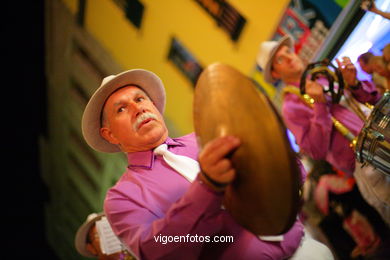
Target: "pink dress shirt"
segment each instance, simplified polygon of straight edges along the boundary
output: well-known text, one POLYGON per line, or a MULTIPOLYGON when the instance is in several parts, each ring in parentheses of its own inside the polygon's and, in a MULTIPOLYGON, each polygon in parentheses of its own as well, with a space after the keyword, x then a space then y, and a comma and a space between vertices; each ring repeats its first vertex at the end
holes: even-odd
MULTIPOLYGON (((333 126, 331 116, 333 116, 349 129, 356 137, 361 130, 364 123, 357 115, 347 108, 339 104, 332 104, 329 95, 326 103, 315 103, 314 108, 310 108, 301 101, 299 97, 291 93, 286 93, 282 107, 282 116, 287 127, 294 135, 297 143, 304 153, 316 160, 322 159, 327 161, 335 167, 340 170, 352 176, 355 168, 355 156, 354 151, 350 146, 350 142, 337 130, 333 126)), ((358 88, 351 91, 355 99, 363 103, 367 103, 375 104, 381 97, 376 90, 375 86, 367 82, 363 82, 358 88)), ((291 85, 298 87, 300 83, 296 83, 291 85)))
MULTIPOLYGON (((284 240, 280 242, 269 242, 263 241, 236 223, 227 211, 221 208, 223 198, 223 194, 215 192, 197 179, 192 184, 165 163, 162 157, 154 155, 152 151, 128 153, 129 166, 127 170, 113 187, 107 193, 104 205, 104 209, 114 231, 135 255, 141 259, 284 259, 292 255, 300 244, 303 233, 303 225, 298 218, 290 230, 284 234, 284 240), (234 242, 193 242, 174 242, 163 244, 154 239, 159 236, 186 236, 187 234, 201 236, 233 236, 234 242)), ((194 133, 178 138, 165 140, 171 152, 197 159, 198 149, 194 133)), ((302 164, 300 164, 301 170, 304 171, 302 164)))

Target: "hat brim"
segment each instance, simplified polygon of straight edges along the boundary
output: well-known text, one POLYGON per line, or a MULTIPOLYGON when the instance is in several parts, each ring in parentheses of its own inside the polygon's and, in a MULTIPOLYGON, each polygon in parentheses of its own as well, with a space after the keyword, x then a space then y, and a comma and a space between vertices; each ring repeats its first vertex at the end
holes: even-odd
POLYGON ((80 226, 76 234, 75 239, 75 246, 77 251, 82 255, 88 257, 97 257, 88 251, 86 246, 87 244, 87 239, 88 233, 90 229, 93 224, 104 216, 104 212, 102 212, 98 214, 93 218, 87 221, 80 226))
POLYGON ((266 81, 273 84, 278 80, 274 78, 273 76, 272 78, 271 70, 272 66, 272 62, 276 53, 280 48, 282 46, 288 46, 289 48, 293 48, 294 42, 291 36, 287 34, 280 38, 278 42, 275 46, 270 53, 270 56, 266 65, 263 72, 265 81, 266 81))
POLYGON ((134 69, 128 71, 122 72, 100 86, 92 96, 87 105, 84 111, 82 119, 82 133, 87 143, 95 150, 108 153, 113 153, 121 151, 119 147, 106 141, 100 134, 101 122, 101 112, 106 101, 109 96, 118 89, 128 85, 135 85, 143 89, 154 103, 156 107, 163 116, 166 99, 164 86, 160 78, 155 74, 149 71, 141 69, 134 69))

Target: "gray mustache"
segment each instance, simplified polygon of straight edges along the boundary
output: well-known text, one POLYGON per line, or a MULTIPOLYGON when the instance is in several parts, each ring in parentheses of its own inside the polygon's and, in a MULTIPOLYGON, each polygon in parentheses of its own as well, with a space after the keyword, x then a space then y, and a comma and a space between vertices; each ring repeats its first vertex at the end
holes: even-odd
POLYGON ((139 116, 138 117, 136 121, 133 125, 134 132, 135 131, 136 131, 141 123, 145 120, 150 119, 150 118, 153 119, 157 120, 157 116, 154 114, 150 112, 146 112, 144 113, 139 116))

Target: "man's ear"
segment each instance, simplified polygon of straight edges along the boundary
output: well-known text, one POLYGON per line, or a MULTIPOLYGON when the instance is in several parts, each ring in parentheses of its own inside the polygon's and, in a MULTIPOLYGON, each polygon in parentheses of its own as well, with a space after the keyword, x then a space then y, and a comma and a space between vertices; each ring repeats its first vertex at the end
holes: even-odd
POLYGON ((115 137, 112 133, 110 129, 107 127, 103 127, 101 128, 100 129, 100 134, 104 139, 112 144, 119 144, 118 140, 115 137))

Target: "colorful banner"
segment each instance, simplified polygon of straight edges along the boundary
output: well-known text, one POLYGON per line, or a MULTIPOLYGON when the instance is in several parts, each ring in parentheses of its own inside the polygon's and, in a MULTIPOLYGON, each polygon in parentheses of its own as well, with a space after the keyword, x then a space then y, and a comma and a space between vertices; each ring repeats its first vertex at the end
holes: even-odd
POLYGON ((292 0, 290 3, 280 22, 272 39, 276 40, 288 33, 295 39, 295 51, 305 62, 309 62, 324 41, 331 27, 347 2, 348 1, 320 0, 292 0))

